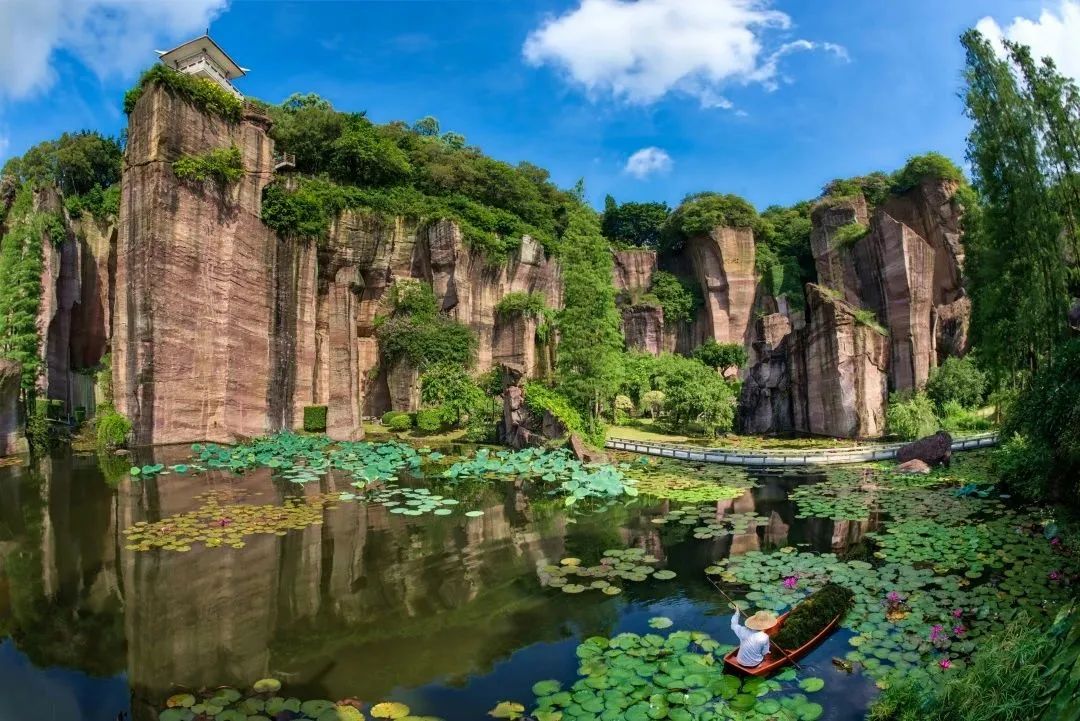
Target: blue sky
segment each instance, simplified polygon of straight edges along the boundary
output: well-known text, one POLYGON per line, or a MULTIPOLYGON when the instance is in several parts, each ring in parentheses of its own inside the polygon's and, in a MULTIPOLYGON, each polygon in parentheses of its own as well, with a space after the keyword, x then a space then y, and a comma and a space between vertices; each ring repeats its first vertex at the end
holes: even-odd
POLYGON ((90 128, 116 134, 124 125, 120 99, 142 68, 154 61, 153 47, 168 47, 200 32, 209 18, 213 37, 251 74, 237 83, 243 92, 276 103, 295 91, 320 93, 341 110, 366 110, 374 121, 413 120, 429 114, 497 158, 541 164, 564 188, 584 177, 589 200, 598 206, 607 192, 624 200, 664 200, 675 205, 686 193, 704 190, 739 193, 760 207, 814 197, 827 179, 900 166, 908 155, 934 149, 962 162, 967 128, 959 98, 963 57, 957 38, 963 30, 990 15, 1011 35, 1023 30, 1014 15, 1035 19, 1031 37, 1052 53, 1080 54, 1071 25, 1040 24, 1040 11, 1080 18, 1080 2, 921 0, 885 1, 641 0, 639 9, 617 0, 554 2, 277 2, 186 0, 169 12, 147 5, 135 11, 117 0, 5 0, 0 6, 0 160, 65 131, 90 128), (659 25, 644 11, 670 9, 675 2, 682 19, 659 25), (638 166, 643 178, 626 171, 628 158, 646 147, 653 162, 638 166), (750 20, 725 21, 727 6, 750 20))

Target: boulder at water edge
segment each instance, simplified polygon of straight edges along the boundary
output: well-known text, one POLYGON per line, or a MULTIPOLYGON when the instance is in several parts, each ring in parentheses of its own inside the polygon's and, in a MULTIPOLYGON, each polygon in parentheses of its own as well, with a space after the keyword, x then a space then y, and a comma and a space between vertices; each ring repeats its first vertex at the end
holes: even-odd
POLYGON ((934 434, 915 441, 900 448, 897 454, 897 461, 902 464, 915 459, 920 460, 931 466, 950 463, 952 438, 947 431, 939 431, 934 434))

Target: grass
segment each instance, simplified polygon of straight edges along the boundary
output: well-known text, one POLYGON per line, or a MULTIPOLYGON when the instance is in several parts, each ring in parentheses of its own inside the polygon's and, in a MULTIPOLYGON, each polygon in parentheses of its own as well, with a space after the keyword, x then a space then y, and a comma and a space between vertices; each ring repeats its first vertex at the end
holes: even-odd
POLYGON ((466 430, 461 428, 446 430, 438 433, 426 434, 414 428, 408 431, 400 433, 394 433, 377 421, 363 421, 365 440, 372 441, 397 440, 423 445, 466 442, 464 438, 466 430))
POLYGON ((614 439, 648 442, 685 443, 706 443, 711 446, 750 451, 767 450, 800 450, 857 447, 863 444, 856 440, 813 437, 795 438, 783 438, 753 435, 726 434, 714 439, 709 438, 699 429, 691 429, 686 433, 674 432, 665 426, 663 421, 654 421, 648 418, 631 420, 628 424, 608 426, 608 437, 614 439))

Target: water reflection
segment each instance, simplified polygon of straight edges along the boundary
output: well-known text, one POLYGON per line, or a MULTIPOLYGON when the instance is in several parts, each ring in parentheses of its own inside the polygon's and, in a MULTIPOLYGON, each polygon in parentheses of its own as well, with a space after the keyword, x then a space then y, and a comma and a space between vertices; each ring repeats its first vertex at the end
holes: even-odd
MULTIPOLYGON (((283 535, 248 535, 244 549, 192 547, 188 553, 126 551, 121 531, 139 520, 151 522, 199 507, 198 494, 225 488, 249 496, 255 503, 281 503, 287 495, 333 491, 351 479, 325 478, 322 488, 277 483, 266 468, 233 478, 214 473, 135 482, 94 457, 65 455, 43 461, 35 468, 0 468, 0 637, 7 635, 35 669, 62 667, 104 684, 128 683, 134 719, 153 718, 152 710, 173 688, 247 684, 270 674, 283 679, 292 695, 313 698, 403 699, 450 720, 480 718, 498 697, 526 697, 533 681, 546 677, 574 677, 576 641, 583 636, 613 634, 648 607, 667 607, 694 627, 715 623, 725 609, 701 574, 704 567, 729 554, 801 543, 820 551, 845 550, 875 525, 797 518, 786 493, 797 484, 814 480, 794 474, 759 474, 757 487, 736 499, 715 504, 716 515, 752 512, 769 520, 740 534, 708 540, 686 540, 687 527, 650 522, 670 510, 668 503, 641 503, 575 519, 567 517, 558 503, 512 483, 476 488, 469 506, 485 510, 483 517, 404 517, 378 505, 344 503, 324 511, 321 523, 283 535), (677 582, 629 584, 621 597, 572 596, 538 586, 536 562, 572 556, 595 560, 606 548, 641 547, 679 574, 677 582)), ((177 462, 187 451, 165 449, 138 462, 177 462)), ((15 666, 9 644, 0 648, 0 678, 15 666)), ((120 709, 93 709, 80 717, 113 720, 120 709)), ((711 632, 723 638, 722 624, 711 632)))

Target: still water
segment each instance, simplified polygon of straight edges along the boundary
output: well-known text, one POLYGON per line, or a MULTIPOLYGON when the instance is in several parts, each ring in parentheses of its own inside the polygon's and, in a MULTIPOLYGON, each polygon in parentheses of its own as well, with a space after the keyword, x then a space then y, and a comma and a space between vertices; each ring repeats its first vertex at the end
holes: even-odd
MULTIPOLYGON (((724 643, 734 643, 727 607, 701 572, 716 559, 752 550, 802 544, 805 550, 848 552, 875 524, 796 518, 787 493, 797 485, 819 480, 810 474, 755 472, 756 486, 737 499, 716 504, 718 511, 753 512, 770 520, 737 535, 697 541, 686 526, 658 526, 649 520, 673 508, 670 502, 644 500, 577 517, 514 481, 469 490, 469 507, 485 510, 483 517, 391 515, 383 505, 347 503, 323 511, 322 522, 281 535, 252 535, 242 549, 195 546, 188 552, 126 550, 122 530, 139 521, 154 521, 199 507, 198 495, 224 489, 261 503, 281 503, 286 497, 347 487, 332 474, 303 488, 272 478, 268 468, 236 476, 217 471, 134 482, 126 473, 131 460, 62 453, 31 466, 0 466, 0 721, 149 720, 177 688, 244 686, 269 675, 283 680, 286 694, 303 698, 394 700, 408 704, 415 715, 434 715, 450 721, 479 721, 500 700, 532 701, 531 684, 550 677, 570 682, 576 677, 576 645, 587 636, 649 631, 647 620, 660 614, 674 620, 674 629, 702 630, 724 643), (679 575, 673 580, 626 584, 623 595, 569 594, 540 586, 537 562, 557 563, 566 556, 595 559, 607 548, 641 547, 679 575)), ((818 699, 830 721, 860 720, 876 691, 870 679, 838 671, 830 660, 845 653, 848 631, 839 631, 803 661, 804 673, 828 681, 818 699)), ((137 463, 176 463, 189 455, 186 447, 139 451, 137 463)))

